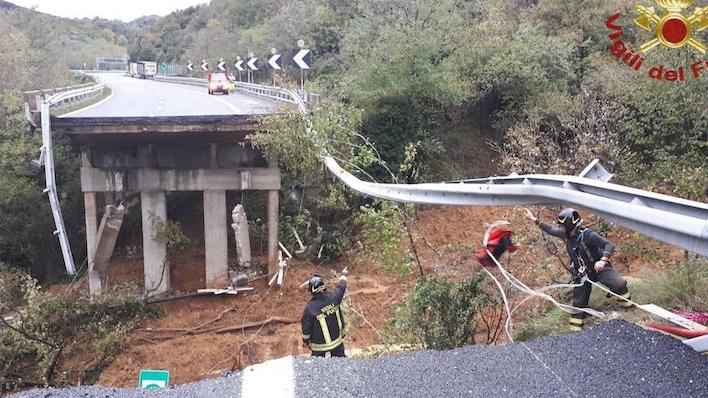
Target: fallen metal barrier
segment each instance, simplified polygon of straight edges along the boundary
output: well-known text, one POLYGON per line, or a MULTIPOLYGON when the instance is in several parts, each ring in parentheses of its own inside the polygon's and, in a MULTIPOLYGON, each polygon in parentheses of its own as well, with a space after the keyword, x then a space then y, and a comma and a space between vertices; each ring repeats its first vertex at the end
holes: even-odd
POLYGON ((661 241, 704 256, 708 256, 708 204, 683 199, 623 186, 585 177, 556 175, 517 175, 442 183, 410 184, 385 184, 365 182, 346 171, 330 156, 324 160, 330 171, 352 189, 370 196, 404 203, 450 205, 495 206, 573 204, 587 209, 609 221, 661 241))
POLYGON ((52 109, 56 109, 79 102, 101 93, 104 88, 104 84, 93 84, 89 86, 77 88, 73 90, 60 92, 51 96, 36 97, 37 107, 41 115, 42 139, 43 144, 40 151, 40 157, 36 164, 44 166, 46 186, 44 192, 48 194, 56 229, 54 234, 58 236, 66 269, 69 274, 75 274, 75 265, 63 219, 57 192, 55 173, 55 167, 53 151, 53 144, 50 120, 50 113, 52 109))

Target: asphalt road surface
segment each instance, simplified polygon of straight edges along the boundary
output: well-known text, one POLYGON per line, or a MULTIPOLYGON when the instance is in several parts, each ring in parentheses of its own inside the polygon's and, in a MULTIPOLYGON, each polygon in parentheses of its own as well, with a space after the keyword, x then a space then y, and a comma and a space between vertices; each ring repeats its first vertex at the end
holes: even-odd
POLYGON ((171 116, 188 116, 262 114, 270 112, 283 104, 278 102, 258 97, 234 93, 227 95, 218 94, 208 95, 206 87, 200 87, 131 78, 120 74, 105 73, 94 75, 99 80, 112 89, 112 95, 106 100, 78 111, 67 114, 61 117, 148 117, 171 116))
POLYGON ((38 389, 12 396, 16 398, 59 397, 216 397, 312 398, 383 397, 389 398, 520 397, 565 397, 629 398, 640 397, 697 398, 708 397, 708 358, 700 355, 676 339, 621 321, 609 321, 580 333, 542 338, 534 341, 506 346, 473 346, 447 351, 418 351, 371 360, 327 359, 304 357, 288 357, 271 361, 219 378, 178 386, 165 390, 115 389, 95 386, 66 389, 38 389))

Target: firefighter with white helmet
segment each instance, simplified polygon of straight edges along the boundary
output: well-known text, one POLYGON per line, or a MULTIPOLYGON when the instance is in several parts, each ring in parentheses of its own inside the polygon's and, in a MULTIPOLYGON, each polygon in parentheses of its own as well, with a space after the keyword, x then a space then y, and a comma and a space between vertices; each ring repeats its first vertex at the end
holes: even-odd
POLYGON ((310 348, 313 356, 324 357, 327 352, 332 356, 341 357, 345 356, 343 341, 345 334, 345 325, 340 305, 346 291, 348 270, 345 268, 341 273, 337 287, 332 293, 327 293, 325 282, 319 275, 315 275, 308 281, 307 286, 312 296, 305 308, 301 320, 303 343, 310 348))

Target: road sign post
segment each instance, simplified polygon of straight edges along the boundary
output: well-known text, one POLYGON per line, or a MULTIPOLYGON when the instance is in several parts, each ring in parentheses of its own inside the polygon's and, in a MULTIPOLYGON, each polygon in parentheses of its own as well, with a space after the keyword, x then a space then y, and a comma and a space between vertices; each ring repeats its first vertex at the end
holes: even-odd
POLYGON ((170 372, 163 370, 141 370, 139 376, 139 388, 153 389, 162 388, 167 388, 169 385, 170 372))
POLYGON ((242 60, 240 56, 237 56, 237 61, 234 65, 238 72, 239 82, 241 82, 242 81, 241 74, 245 69, 243 67, 244 60, 242 60))
POLYGON ((271 51, 272 56, 267 61, 273 72, 273 86, 276 86, 276 73, 277 71, 282 69, 281 63, 280 58, 281 60, 281 54, 277 54, 277 50, 274 48, 272 48, 271 51))
POLYGON ((247 63, 250 73, 250 78, 249 83, 254 83, 255 81, 255 77, 254 72, 258 70, 258 68, 257 64, 258 58, 255 58, 251 52, 250 57, 251 57, 247 63))
POLYGON ((299 49, 295 49, 293 52, 293 60, 296 65, 300 68, 301 72, 301 83, 300 94, 302 98, 306 101, 306 95, 304 87, 305 76, 306 70, 310 68, 311 59, 310 50, 302 48, 304 45, 304 41, 299 39, 298 44, 299 49))

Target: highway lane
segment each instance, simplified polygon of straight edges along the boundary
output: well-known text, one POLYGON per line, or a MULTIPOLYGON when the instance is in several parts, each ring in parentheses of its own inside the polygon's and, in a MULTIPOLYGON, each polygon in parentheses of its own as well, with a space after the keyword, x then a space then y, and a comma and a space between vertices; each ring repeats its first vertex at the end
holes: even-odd
MULTIPOLYGON (((333 358, 287 357, 266 362, 221 377, 178 386, 165 390, 120 389, 95 386, 65 389, 38 389, 11 396, 15 398, 67 397, 112 398, 164 397, 171 398, 368 398, 376 397, 397 398, 447 398, 458 397, 481 398, 576 398, 580 397, 663 398, 708 398, 708 360, 677 339, 624 322, 615 320, 601 323, 580 333, 552 336, 506 346, 472 346, 446 351, 425 350, 367 360, 333 358)), ((151 366, 148 360, 143 366, 151 366)))
POLYGON ((119 74, 95 74, 96 78, 111 88, 112 94, 108 99, 78 111, 66 114, 61 117, 146 117, 179 116, 228 115, 259 114, 269 113, 283 105, 281 103, 262 98, 235 93, 228 95, 209 95, 206 88, 132 78, 119 74))

